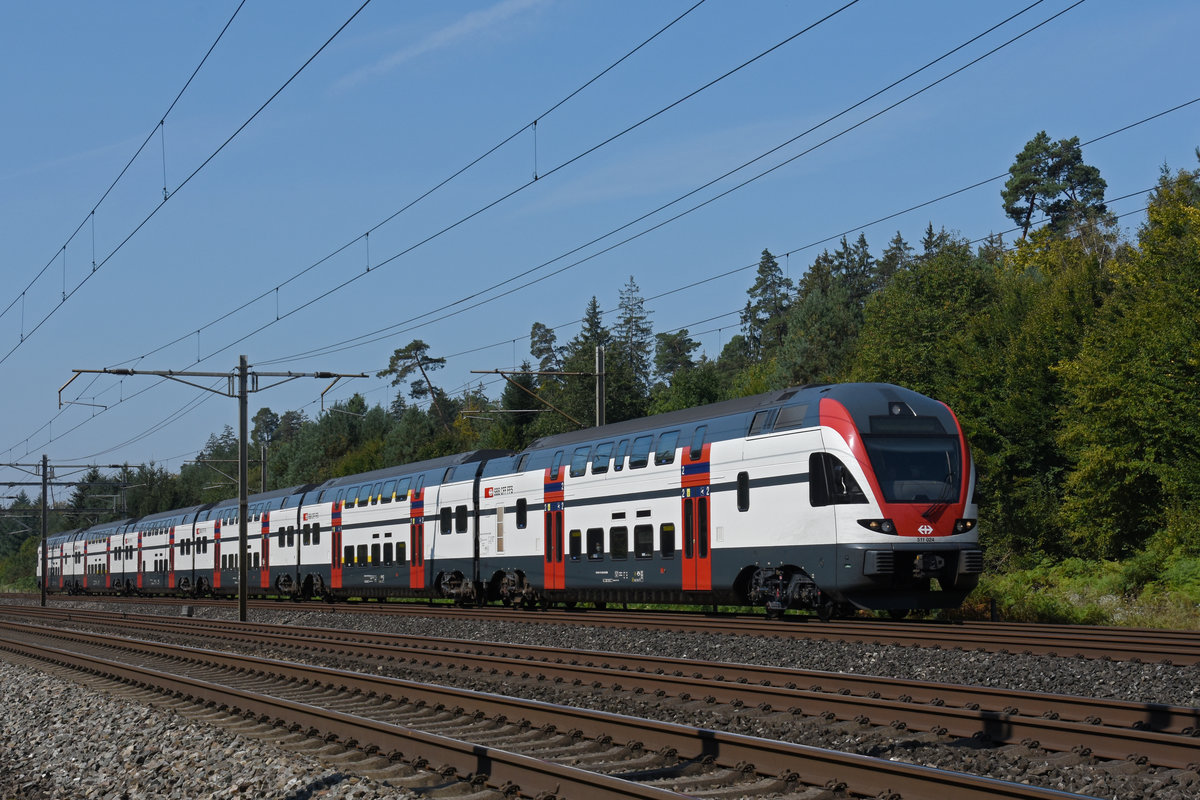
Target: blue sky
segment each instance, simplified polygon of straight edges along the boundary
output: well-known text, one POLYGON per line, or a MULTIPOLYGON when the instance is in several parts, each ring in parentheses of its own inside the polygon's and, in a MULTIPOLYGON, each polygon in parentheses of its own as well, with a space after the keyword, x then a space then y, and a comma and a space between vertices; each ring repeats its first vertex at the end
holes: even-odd
MULTIPOLYGON (((253 121, 219 149, 360 6, 355 2, 246 2, 176 105, 173 101, 235 10, 237 2, 0 2, 0 70, 5 121, 0 127, 1 355, 9 389, 0 426, 0 462, 155 462, 175 470, 227 424, 236 426, 236 402, 149 377, 81 376, 58 398, 73 369, 232 370, 243 352, 260 371, 376 372, 393 351, 418 336, 449 363, 436 377, 452 393, 481 378, 469 371, 513 367, 527 357, 530 325, 541 321, 569 340, 590 297, 611 311, 631 275, 648 299, 712 276, 729 275, 646 302, 657 332, 687 327, 712 358, 734 333, 760 251, 768 247, 795 279, 828 243, 823 240, 1001 173, 1035 132, 1090 140, 1200 96, 1191 42, 1200 26, 1200 3, 1088 0, 963 71, 825 144, 820 144, 1069 7, 1073 0, 1046 0, 938 64, 737 173, 610 238, 559 258, 777 147, 1025 8, 1029 2, 854 2, 705 1, 635 54, 555 109, 557 104, 696 2, 541 0, 371 2, 253 121), (792 158, 791 162, 686 216, 553 276, 558 271, 792 158), (756 61, 598 149, 589 150, 831 14, 829 18, 756 61), (515 132, 514 139, 429 196, 382 223, 515 132), (114 186, 114 180, 150 133, 150 142, 114 186)), ((1192 168, 1200 138, 1200 102, 1083 148, 1107 181, 1111 206, 1131 235, 1161 165, 1192 168)), ((862 230, 877 255, 897 230, 916 245, 929 221, 974 240, 1007 229, 997 181, 862 230)), ((318 414, 325 381, 302 379, 252 395, 249 406, 318 414)), ((387 404, 395 390, 374 377, 335 386, 326 404, 361 391, 370 404, 387 404)))

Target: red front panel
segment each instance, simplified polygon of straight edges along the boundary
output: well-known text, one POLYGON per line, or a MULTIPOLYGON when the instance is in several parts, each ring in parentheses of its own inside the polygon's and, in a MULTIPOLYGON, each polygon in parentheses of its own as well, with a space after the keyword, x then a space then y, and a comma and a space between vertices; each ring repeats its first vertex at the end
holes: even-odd
POLYGON ((710 512, 711 508, 710 459, 711 444, 704 444, 697 459, 692 459, 690 448, 684 449, 682 455, 682 567, 682 589, 686 591, 712 590, 710 537, 710 512))
POLYGON ((866 476, 870 493, 880 506, 883 516, 892 520, 898 536, 927 538, 953 535, 956 520, 965 514, 969 477, 971 473, 970 458, 961 429, 955 416, 955 432, 961 444, 961 477, 958 497, 948 503, 890 503, 886 502, 860 433, 848 411, 842 404, 830 398, 822 398, 820 405, 820 421, 822 426, 830 428, 839 433, 846 442, 866 476))
POLYGON ((424 487, 420 491, 412 493, 410 509, 410 547, 411 551, 409 572, 410 588, 417 589, 425 589, 424 550, 424 525, 423 521, 424 507, 424 487))
POLYGON ((565 495, 563 481, 565 466, 561 464, 553 476, 550 468, 545 469, 544 480, 544 589, 565 589, 564 538, 564 499, 565 495))

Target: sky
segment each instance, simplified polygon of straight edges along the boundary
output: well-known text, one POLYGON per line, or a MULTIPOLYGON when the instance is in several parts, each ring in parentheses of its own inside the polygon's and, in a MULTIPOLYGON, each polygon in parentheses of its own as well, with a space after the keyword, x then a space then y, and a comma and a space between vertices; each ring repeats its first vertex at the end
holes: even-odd
MULTIPOLYGON (((497 398, 497 377, 472 370, 514 369, 529 357, 529 328, 540 321, 568 342, 592 296, 613 322, 622 287, 635 280, 657 333, 686 327, 711 359, 734 334, 763 248, 796 280, 820 252, 862 232, 877 257, 897 231, 916 246, 929 223, 972 240, 1011 230, 1000 197, 1001 177, 1035 133, 1081 138, 1085 162, 1099 167, 1122 228, 1133 238, 1161 167, 1194 168, 1200 137, 1200 101, 1113 134, 1200 96, 1191 42, 1200 26, 1200 3, 1108 0, 1022 2, 695 0, 407 0, 246 0, 0 2, 0 363, 7 388, 0 423, 0 464, 157 463, 174 472, 237 417, 237 400, 152 376, 84 373, 60 391, 78 371, 117 368, 231 373, 244 353, 254 371, 368 373, 327 390, 330 380, 261 378, 248 408, 299 409, 311 419, 354 393, 386 408, 397 390, 377 376, 394 350, 420 337, 447 365, 431 377, 451 394, 477 383, 497 398)), ((0 467, 0 481, 30 480, 20 469, 0 467)), ((193 380, 226 391, 226 378, 193 380)))

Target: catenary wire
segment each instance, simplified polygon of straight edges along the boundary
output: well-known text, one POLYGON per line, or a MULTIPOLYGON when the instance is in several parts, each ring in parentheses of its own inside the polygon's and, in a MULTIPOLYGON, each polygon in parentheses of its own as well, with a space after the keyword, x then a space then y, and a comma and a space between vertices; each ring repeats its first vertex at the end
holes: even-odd
POLYGON ((118 253, 123 249, 175 194, 185 186, 214 159, 295 80, 362 11, 372 0, 365 0, 362 4, 279 88, 211 154, 169 193, 165 193, 163 198, 143 220, 134 227, 116 247, 87 273, 82 280, 68 292, 64 292, 62 300, 57 304, 39 321, 27 333, 23 333, 20 341, 0 358, 1 365, 35 333, 102 268, 118 253))
POLYGON ((163 125, 170 114, 206 62, 245 4, 246 0, 241 1, 225 25, 167 109, 116 177, 70 235, 62 246, 29 283, 0 314, 0 320, 13 308, 22 296, 29 291, 49 268, 56 262, 60 255, 94 216, 97 211, 163 125))

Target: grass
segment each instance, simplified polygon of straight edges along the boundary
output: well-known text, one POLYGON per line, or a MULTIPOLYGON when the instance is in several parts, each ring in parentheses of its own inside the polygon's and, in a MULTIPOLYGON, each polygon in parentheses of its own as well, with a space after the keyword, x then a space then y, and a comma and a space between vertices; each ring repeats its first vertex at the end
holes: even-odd
POLYGON ((1062 623, 1200 630, 1200 559, 1181 558, 1156 570, 1147 570, 1144 560, 1136 558, 1125 562, 1070 559, 1058 562, 1045 561, 1035 567, 982 576, 979 587, 967 600, 960 612, 963 619, 989 619, 993 600, 1003 621, 1062 623))

